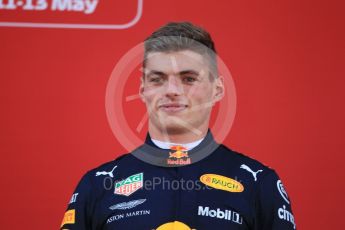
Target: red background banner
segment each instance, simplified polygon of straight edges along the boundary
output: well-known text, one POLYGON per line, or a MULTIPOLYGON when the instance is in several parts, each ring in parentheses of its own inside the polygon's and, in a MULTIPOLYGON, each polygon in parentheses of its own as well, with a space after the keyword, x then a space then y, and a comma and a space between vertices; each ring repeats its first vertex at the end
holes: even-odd
MULTIPOLYGON (((89 29, 0 27, 1 43, 0 61, 1 127, 0 134, 1 213, 0 217, 2 229, 57 229, 60 225, 66 206, 79 179, 86 171, 127 151, 114 136, 108 124, 105 108, 105 92, 110 75, 115 65, 126 52, 141 42, 154 30, 167 22, 187 20, 202 26, 212 33, 219 55, 231 71, 237 91, 237 112, 232 129, 224 143, 233 149, 255 158, 277 170, 291 198, 298 229, 338 229, 342 222, 345 187, 344 182, 344 120, 345 52, 344 1, 268 1, 226 1, 144 0, 142 14, 138 21, 126 29, 89 29)), ((108 24, 122 24, 130 22, 136 15, 138 1, 100 1, 94 13, 87 16, 79 12, 65 11, 61 12, 12 10, 0 9, 0 23, 7 22, 67 23, 108 24)), ((145 106, 139 101, 129 103, 125 110, 129 122, 137 122, 144 115, 145 106)), ((139 71, 138 78, 131 78, 134 84, 126 85, 128 95, 136 94, 139 81, 139 71)), ((138 136, 144 137, 144 129, 138 136)))

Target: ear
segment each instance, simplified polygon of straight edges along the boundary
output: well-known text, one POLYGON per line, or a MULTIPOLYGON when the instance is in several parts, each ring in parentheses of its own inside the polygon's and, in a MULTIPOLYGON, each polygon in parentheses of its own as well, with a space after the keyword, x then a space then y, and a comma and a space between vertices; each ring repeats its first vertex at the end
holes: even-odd
POLYGON ((224 97, 225 89, 224 84, 224 80, 223 76, 218 76, 220 77, 216 78, 214 83, 215 85, 215 89, 213 99, 213 104, 217 103, 219 101, 224 97))
POLYGON ((144 103, 146 102, 144 94, 144 83, 145 79, 144 81, 145 76, 142 76, 140 79, 141 83, 140 84, 139 91, 139 95, 141 99, 144 103))

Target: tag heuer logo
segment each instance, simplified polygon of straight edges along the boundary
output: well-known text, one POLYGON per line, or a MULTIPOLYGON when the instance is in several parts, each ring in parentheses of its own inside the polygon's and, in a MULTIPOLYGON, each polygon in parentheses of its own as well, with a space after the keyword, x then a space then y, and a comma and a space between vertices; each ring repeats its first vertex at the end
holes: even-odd
POLYGON ((136 191, 143 187, 143 173, 140 173, 132 175, 125 179, 116 183, 115 185, 115 189, 114 193, 120 195, 130 196, 132 194, 136 191))

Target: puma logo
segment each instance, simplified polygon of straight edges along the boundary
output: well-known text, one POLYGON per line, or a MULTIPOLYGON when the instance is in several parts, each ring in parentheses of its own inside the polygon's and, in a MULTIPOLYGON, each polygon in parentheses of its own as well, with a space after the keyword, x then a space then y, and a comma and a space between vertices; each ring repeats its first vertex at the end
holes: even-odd
POLYGON ((117 166, 117 165, 109 172, 104 171, 98 172, 96 172, 96 176, 104 175, 108 175, 113 178, 114 176, 113 177, 113 172, 117 166))
POLYGON ((257 174, 261 172, 263 172, 263 170, 259 170, 255 172, 250 168, 246 165, 244 164, 243 164, 239 167, 242 169, 246 170, 252 174, 254 178, 254 181, 257 181, 257 174))

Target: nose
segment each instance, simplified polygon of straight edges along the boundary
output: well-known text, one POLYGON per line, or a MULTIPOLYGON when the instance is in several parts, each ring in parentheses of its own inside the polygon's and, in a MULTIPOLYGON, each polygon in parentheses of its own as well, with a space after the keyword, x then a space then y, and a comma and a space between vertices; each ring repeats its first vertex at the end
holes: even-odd
POLYGON ((179 77, 173 76, 169 76, 168 78, 166 90, 166 95, 171 97, 178 96, 182 94, 183 94, 183 88, 182 84, 178 78, 179 77))

